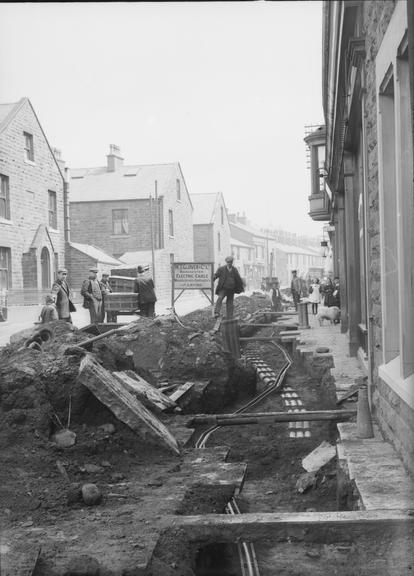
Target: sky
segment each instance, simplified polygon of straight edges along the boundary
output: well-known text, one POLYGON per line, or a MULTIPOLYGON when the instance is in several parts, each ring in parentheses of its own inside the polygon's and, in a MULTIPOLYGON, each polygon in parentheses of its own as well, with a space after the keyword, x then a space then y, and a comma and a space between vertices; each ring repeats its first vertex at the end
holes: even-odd
POLYGON ((59 148, 68 166, 73 168, 105 165, 110 143, 118 145, 126 165, 179 161, 190 194, 222 191, 229 212, 244 213, 251 223, 260 227, 273 227, 301 234, 322 235, 322 225, 309 218, 310 177, 303 139, 306 125, 323 123, 322 98, 322 3, 318 1, 114 3, 0 3, 0 102, 15 102, 25 95, 30 99, 51 146, 59 148))

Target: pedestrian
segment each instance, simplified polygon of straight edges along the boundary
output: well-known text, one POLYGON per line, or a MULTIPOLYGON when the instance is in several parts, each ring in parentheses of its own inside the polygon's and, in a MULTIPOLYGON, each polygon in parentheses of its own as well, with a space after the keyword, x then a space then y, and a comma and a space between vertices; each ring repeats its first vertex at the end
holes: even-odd
POLYGON ((102 321, 102 312, 103 290, 97 276, 98 270, 95 266, 89 269, 90 274, 89 278, 82 283, 81 294, 84 299, 83 307, 89 310, 91 324, 96 324, 102 321))
POLYGON ((102 311, 101 309, 102 320, 100 321, 105 322, 105 311, 106 311, 106 318, 108 323, 113 321, 113 313, 114 312, 105 310, 106 306, 106 295, 112 293, 112 290, 110 286, 109 279, 109 273, 103 271, 100 282, 103 297, 102 302, 102 311))
POLYGON ((67 269, 62 268, 57 271, 57 277, 52 287, 52 293, 54 296, 59 319, 72 323, 71 313, 76 311, 76 308, 72 301, 72 292, 67 281, 67 269))
POLYGON ((301 297, 302 287, 301 279, 297 276, 297 270, 292 270, 291 291, 292 296, 294 305, 296 311, 298 308, 298 304, 300 300, 301 297))
POLYGON ((279 286, 279 281, 277 280, 272 283, 269 295, 272 305, 272 310, 275 311, 281 311, 283 307, 282 304, 282 297, 279 286))
POLYGON ((315 315, 318 313, 318 306, 321 301, 321 288, 319 278, 315 278, 313 282, 311 284, 309 288, 309 301, 311 302, 312 306, 312 314, 315 315))
POLYGON ((138 266, 137 271, 137 277, 134 284, 134 292, 138 293, 138 297, 140 312, 141 316, 153 318, 155 315, 155 303, 157 300, 155 292, 155 288, 153 280, 149 273, 149 271, 142 266, 138 266))
POLYGON ((45 324, 49 322, 59 320, 58 310, 57 309, 54 296, 48 293, 45 298, 45 305, 43 306, 39 316, 39 322, 37 323, 45 324))
POLYGON ((324 277, 321 287, 321 291, 323 296, 323 302, 325 307, 329 307, 333 306, 333 298, 334 286, 332 281, 330 277, 324 277))
POLYGON ((223 299, 226 298, 226 315, 228 319, 233 318, 234 304, 234 294, 238 294, 244 291, 244 287, 242 279, 237 269, 233 265, 233 256, 229 256, 225 258, 226 265, 219 267, 215 273, 213 278, 214 282, 218 278, 218 282, 215 293, 218 297, 215 306, 214 314, 217 318, 220 314, 223 299))

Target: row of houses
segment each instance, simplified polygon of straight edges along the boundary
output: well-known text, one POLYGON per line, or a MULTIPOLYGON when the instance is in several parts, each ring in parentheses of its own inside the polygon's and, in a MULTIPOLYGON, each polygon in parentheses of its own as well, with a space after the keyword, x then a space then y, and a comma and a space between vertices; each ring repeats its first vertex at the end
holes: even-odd
POLYGON ((277 240, 278 236, 252 228, 242 216, 228 213, 222 192, 190 195, 180 164, 125 165, 119 147, 111 145, 105 163, 101 167, 67 168, 58 150, 51 147, 29 99, 23 97, 18 103, 0 105, 0 290, 8 292, 9 304, 38 303, 49 289, 59 266, 68 268, 71 285, 77 291, 92 264, 101 270, 117 270, 119 274, 130 274, 139 264, 149 265, 160 297, 169 297, 171 290, 171 263, 176 262, 213 262, 215 267, 223 264, 226 256, 232 253, 249 289, 259 288, 264 276, 278 276, 283 285, 288 283, 291 269, 296 268, 305 275, 310 268, 323 265, 317 250, 301 246, 285 245, 277 240))
POLYGON ((382 2, 368 0, 323 2, 323 105, 326 123, 305 138, 311 152, 312 193, 309 199, 311 216, 315 221, 327 222, 333 253, 334 273, 340 277, 341 305, 341 330, 348 335, 350 355, 358 357, 368 379, 371 408, 385 437, 393 443, 410 471, 414 473, 414 454, 412 440, 414 436, 414 205, 413 167, 414 111, 414 5, 406 0, 386 0, 382 2))

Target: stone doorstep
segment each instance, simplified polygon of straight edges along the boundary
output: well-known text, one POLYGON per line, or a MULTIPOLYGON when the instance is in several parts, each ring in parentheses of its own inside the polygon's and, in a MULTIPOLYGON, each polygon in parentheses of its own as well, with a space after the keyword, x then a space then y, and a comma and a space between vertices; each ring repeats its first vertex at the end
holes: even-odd
POLYGON ((406 471, 402 462, 391 444, 383 440, 378 428, 374 423, 374 431, 375 437, 371 439, 361 439, 356 436, 357 427, 355 423, 337 423, 340 439, 337 445, 338 460, 346 463, 350 479, 354 481, 360 497, 362 505, 365 510, 385 509, 392 510, 401 510, 414 507, 414 481, 406 471))

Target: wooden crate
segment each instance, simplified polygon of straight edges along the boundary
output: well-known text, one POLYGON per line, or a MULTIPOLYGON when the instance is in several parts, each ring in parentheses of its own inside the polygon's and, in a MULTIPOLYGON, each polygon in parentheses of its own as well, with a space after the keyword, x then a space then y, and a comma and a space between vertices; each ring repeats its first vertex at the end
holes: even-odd
POLYGON ((134 289, 135 278, 130 277, 116 276, 109 276, 109 284, 111 288, 114 293, 124 292, 133 293, 134 289))
POLYGON ((118 312, 121 311, 129 311, 133 312, 139 308, 138 297, 138 293, 128 292, 114 292, 105 295, 105 310, 108 311, 118 312))

